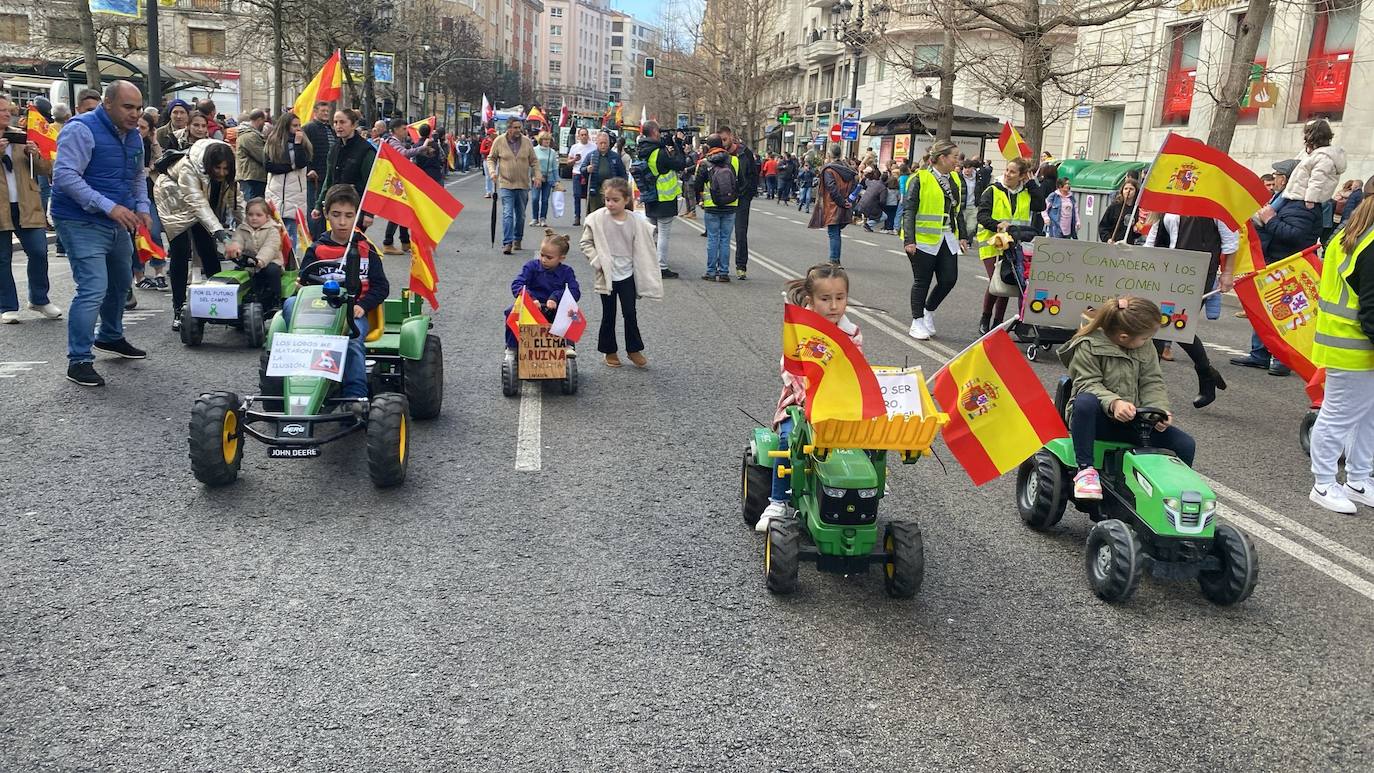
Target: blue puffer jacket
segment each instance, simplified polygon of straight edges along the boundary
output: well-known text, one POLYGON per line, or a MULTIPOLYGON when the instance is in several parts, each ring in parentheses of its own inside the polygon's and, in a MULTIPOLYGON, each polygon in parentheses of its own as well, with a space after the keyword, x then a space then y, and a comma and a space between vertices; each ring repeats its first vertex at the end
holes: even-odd
MULTIPOLYGON (((588 180, 587 191, 599 194, 603 180, 597 175, 601 156, 600 150, 593 150, 587 155, 585 168, 588 180)), ((629 178, 622 155, 612 148, 606 155, 609 165, 610 177, 629 178)))
POLYGON ((1321 206, 1315 206, 1309 210, 1302 201, 1284 200, 1275 217, 1258 229, 1265 260, 1270 263, 1283 259, 1303 250, 1319 241, 1321 232, 1321 206))
POLYGON ((564 262, 551 270, 544 269, 538 258, 527 261, 523 266, 521 272, 512 283, 511 288, 512 295, 517 296, 523 288, 537 301, 542 303, 550 299, 560 300, 565 287, 572 293, 574 299, 580 300, 580 288, 574 270, 564 262))

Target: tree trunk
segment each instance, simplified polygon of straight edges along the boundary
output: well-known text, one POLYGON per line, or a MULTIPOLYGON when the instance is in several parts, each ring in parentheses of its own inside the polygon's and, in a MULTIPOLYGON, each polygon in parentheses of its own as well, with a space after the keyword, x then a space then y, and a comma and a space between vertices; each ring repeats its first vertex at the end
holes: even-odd
POLYGON ((273 0, 274 55, 273 59, 274 75, 272 113, 275 121, 282 114, 284 102, 284 79, 283 12, 282 7, 284 0, 273 0))
POLYGON ((101 90, 101 78, 95 34, 89 0, 81 0, 78 4, 79 25, 82 39, 88 87, 97 90, 101 90))
POLYGON ((1207 141, 1208 145, 1223 152, 1228 152, 1234 137, 1241 100, 1246 94, 1249 84, 1252 67, 1264 26, 1271 12, 1273 0, 1249 0, 1238 35, 1235 39, 1230 58, 1220 90, 1215 99, 1215 104, 1207 141))
POLYGON ((943 43, 941 53, 941 67, 939 101, 937 112, 937 124, 936 141, 946 141, 951 139, 953 118, 954 90, 956 75, 955 37, 952 29, 946 26, 943 32, 943 43))
POLYGON ((1043 88, 1046 78, 1044 71, 1049 52, 1044 50, 1043 39, 1037 36, 1032 36, 1025 39, 1023 44, 1022 101, 1024 115, 1023 120, 1026 131, 1024 138, 1033 151, 1031 161, 1034 166, 1044 151, 1044 119, 1043 88))

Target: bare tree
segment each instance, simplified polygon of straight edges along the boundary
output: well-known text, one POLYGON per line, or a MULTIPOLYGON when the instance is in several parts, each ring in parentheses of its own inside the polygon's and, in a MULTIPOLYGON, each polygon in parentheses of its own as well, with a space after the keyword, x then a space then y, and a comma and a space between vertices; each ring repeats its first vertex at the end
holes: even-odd
POLYGON ((89 0, 80 0, 77 4, 78 16, 82 39, 88 87, 99 90, 101 86, 101 75, 99 66, 94 25, 89 0))
POLYGON ((1234 35, 1230 56, 1220 86, 1212 96, 1216 104, 1213 112, 1207 140, 1208 145, 1224 152, 1229 151, 1234 136, 1242 101, 1248 93, 1251 78, 1252 64, 1255 58, 1265 25, 1272 11, 1274 0, 1250 0, 1238 30, 1234 35))
POLYGON ((704 16, 699 23, 686 19, 665 18, 665 25, 686 31, 692 56, 682 58, 679 63, 697 81, 709 113, 736 126, 740 137, 753 137, 768 118, 767 96, 776 85, 789 77, 777 66, 780 54, 776 25, 785 15, 784 0, 706 0, 704 16))
POLYGON ((913 101, 928 95, 919 88, 920 80, 933 77, 939 80, 936 115, 936 140, 947 140, 952 136, 954 92, 958 72, 968 63, 960 38, 964 31, 979 25, 979 17, 957 6, 919 0, 898 6, 897 20, 888 26, 869 52, 908 75, 899 88, 907 99, 913 101), (939 43, 931 43, 935 33, 939 35, 939 43))

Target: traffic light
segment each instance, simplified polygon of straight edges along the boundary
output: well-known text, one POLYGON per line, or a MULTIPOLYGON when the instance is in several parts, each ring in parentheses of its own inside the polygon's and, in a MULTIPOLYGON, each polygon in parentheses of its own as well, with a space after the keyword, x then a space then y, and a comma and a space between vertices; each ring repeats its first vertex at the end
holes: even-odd
POLYGON ((655 58, 651 57, 645 57, 644 62, 644 77, 649 78, 654 78, 655 58))

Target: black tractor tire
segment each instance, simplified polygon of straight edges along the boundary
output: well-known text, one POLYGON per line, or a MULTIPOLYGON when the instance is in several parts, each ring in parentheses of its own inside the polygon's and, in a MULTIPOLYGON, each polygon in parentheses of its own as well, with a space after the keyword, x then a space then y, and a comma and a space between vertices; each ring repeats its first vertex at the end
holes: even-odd
POLYGON ((1041 449, 1019 467, 1016 480, 1017 508, 1022 520, 1032 529, 1045 530, 1055 526, 1061 519, 1066 509, 1068 493, 1064 468, 1057 457, 1049 450, 1041 449))
POLYGON ((924 572, 924 550, 922 534, 918 524, 911 522, 890 522, 884 530, 883 543, 887 556, 885 564, 885 588, 888 595, 894 598, 908 599, 914 597, 922 584, 924 572))
POLYGON ((798 585, 799 557, 801 526, 795 518, 771 519, 766 537, 764 563, 766 587, 770 592, 780 595, 786 595, 795 591, 798 585))
POLYGON ((205 325, 204 321, 190 315, 189 302, 182 307, 181 326, 179 333, 180 339, 184 345, 193 347, 201 344, 203 340, 205 325))
POLYGON ((1311 434, 1317 418, 1319 411, 1315 410, 1310 410, 1303 418, 1300 423, 1299 432, 1299 443, 1304 454, 1310 457, 1311 453, 1311 434))
POLYGON ((742 517, 746 526, 753 530, 770 501, 772 477, 774 473, 773 468, 755 464, 753 452, 747 446, 742 455, 741 490, 742 517))
POLYGON ((209 487, 223 486, 236 481, 241 464, 243 449, 243 423, 242 404, 239 396, 231 392, 218 391, 202 394, 196 398, 188 428, 189 453, 193 474, 198 481, 209 487))
POLYGON ((517 366, 515 362, 503 359, 501 367, 501 380, 502 394, 507 397, 513 397, 519 394, 520 388, 520 382, 518 377, 517 366))
POLYGON ((1117 519, 1106 519, 1094 525, 1087 536, 1085 565, 1089 584, 1098 597, 1110 603, 1125 602, 1136 592, 1143 570, 1143 560, 1139 538, 1127 524, 1117 519))
POLYGON ((404 482, 408 466, 409 416, 408 402, 404 394, 389 392, 377 395, 370 402, 366 429, 368 466, 371 479, 375 486, 382 488, 397 486, 404 482))
POLYGON ((1259 560, 1252 541, 1246 533, 1228 524, 1221 524, 1216 527, 1211 553, 1222 563, 1219 570, 1200 573, 1198 579, 1203 596, 1213 603, 1222 606, 1229 606, 1245 600, 1250 596, 1258 580, 1259 560))
POLYGON ((283 410, 283 402, 281 398, 284 394, 284 379, 280 377, 270 377, 266 373, 270 358, 270 350, 264 349, 260 355, 258 379, 258 390, 265 410, 279 412, 283 410))
POLYGON ((576 394, 578 387, 578 376, 577 363, 575 358, 570 358, 566 360, 566 370, 565 377, 560 382, 560 389, 563 395, 571 395, 576 394))
POLYGON ((404 374, 404 390, 409 402, 412 417, 418 420, 434 419, 440 414, 443 402, 444 380, 443 349, 440 338, 432 334, 426 336, 421 358, 416 361, 407 361, 403 364, 404 374))
POLYGON ((241 310, 241 323, 250 348, 261 348, 266 342, 266 328, 265 313, 261 304, 255 301, 245 304, 241 310))

